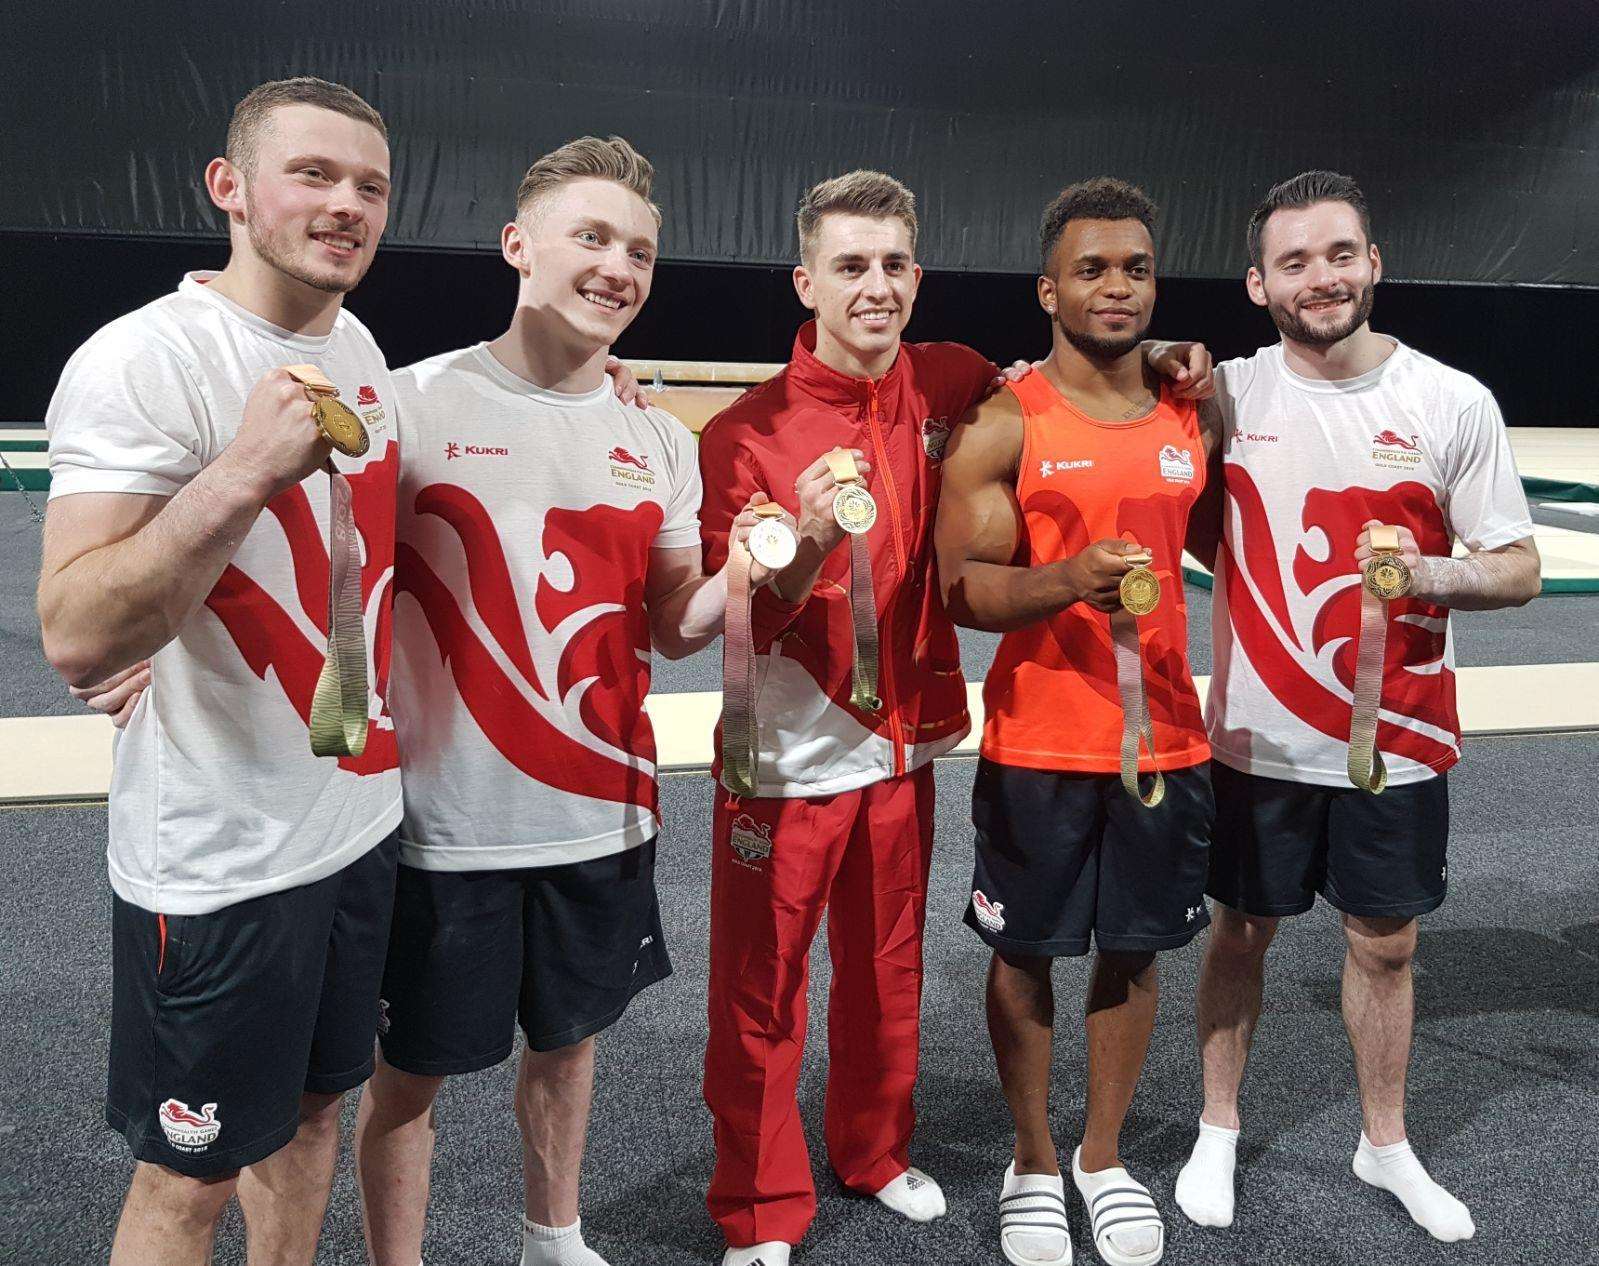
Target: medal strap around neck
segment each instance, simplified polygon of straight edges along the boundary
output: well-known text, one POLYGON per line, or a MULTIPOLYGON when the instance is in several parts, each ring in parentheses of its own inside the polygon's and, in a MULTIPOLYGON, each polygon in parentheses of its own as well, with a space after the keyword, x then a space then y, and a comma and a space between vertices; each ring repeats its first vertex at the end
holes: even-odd
MULTIPOLYGON (((368 733, 368 677, 362 606, 359 544, 353 511, 353 493, 347 478, 338 471, 329 457, 325 467, 329 477, 328 551, 329 555, 328 637, 322 666, 314 692, 309 721, 311 750, 315 756, 361 756, 368 733)), ((338 392, 315 365, 287 366, 288 372, 305 386, 314 400, 338 392)))
POLYGON ((1139 742, 1146 746, 1152 762, 1157 760, 1152 720, 1148 707, 1146 684, 1137 617, 1152 612, 1158 604, 1160 595, 1159 582, 1148 569, 1153 557, 1148 552, 1126 555, 1133 568, 1122 580, 1123 607, 1109 616, 1116 668, 1117 686, 1123 713, 1119 762, 1120 778, 1125 791, 1143 807, 1152 809, 1162 802, 1165 791, 1164 775, 1156 767, 1149 793, 1142 792, 1139 780, 1139 742))
MULTIPOLYGON (((1373 587, 1368 567, 1361 586, 1361 612, 1348 755, 1347 773, 1354 786, 1379 795, 1387 786, 1387 771, 1376 740, 1383 682, 1388 618, 1387 600, 1373 587)), ((1397 555, 1399 548, 1397 529, 1391 526, 1376 526, 1370 529, 1370 544, 1376 556, 1397 555)))

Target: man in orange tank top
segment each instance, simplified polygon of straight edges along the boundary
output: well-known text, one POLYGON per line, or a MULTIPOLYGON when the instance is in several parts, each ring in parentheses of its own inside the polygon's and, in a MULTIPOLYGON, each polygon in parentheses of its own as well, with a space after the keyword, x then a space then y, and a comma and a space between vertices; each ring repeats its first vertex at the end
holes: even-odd
POLYGON ((1164 1226, 1149 1192, 1122 1168, 1118 1139, 1145 1056, 1157 1008, 1156 953, 1186 945, 1209 921, 1203 896, 1213 804, 1204 727, 1188 664, 1181 558, 1191 512, 1205 491, 1216 432, 1209 407, 1178 399, 1149 372, 1138 349, 1155 303, 1153 206, 1141 191, 1118 180, 1098 179, 1065 189, 1044 213, 1038 298, 1053 325, 1053 350, 1041 369, 972 411, 950 437, 936 531, 938 561, 947 607, 956 624, 1005 633, 985 685, 986 720, 974 793, 977 868, 966 921, 993 950, 987 993, 990 1034, 1017 1137, 1001 1190, 1000 1246, 1011 1263, 1062 1266, 1071 1260, 1061 1169, 1047 1116, 1053 1021, 1052 958, 1097 952, 1087 1000, 1088 1091, 1085 1129, 1071 1165, 1100 1256, 1111 1266, 1150 1266, 1164 1254, 1164 1226), (1158 601, 1141 616, 1123 610, 1122 583, 1142 550, 1159 585, 1158 601), (1124 719, 1130 714, 1143 737, 1125 758, 1124 719))

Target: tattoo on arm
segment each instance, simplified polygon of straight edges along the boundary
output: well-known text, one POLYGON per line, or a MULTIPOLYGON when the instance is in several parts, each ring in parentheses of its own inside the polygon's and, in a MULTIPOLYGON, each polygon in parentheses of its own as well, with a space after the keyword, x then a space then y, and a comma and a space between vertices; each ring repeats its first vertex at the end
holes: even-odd
POLYGON ((1536 546, 1529 537, 1495 550, 1473 552, 1462 558, 1423 556, 1415 574, 1415 595, 1427 601, 1456 610, 1487 610, 1524 605, 1540 592, 1540 562, 1536 546))

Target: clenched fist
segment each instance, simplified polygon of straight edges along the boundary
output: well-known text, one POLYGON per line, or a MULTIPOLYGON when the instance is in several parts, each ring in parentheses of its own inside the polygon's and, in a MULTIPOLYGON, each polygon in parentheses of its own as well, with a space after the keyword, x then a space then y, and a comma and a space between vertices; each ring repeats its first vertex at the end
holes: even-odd
POLYGON ((238 432, 222 456, 237 468, 242 478, 260 488, 266 501, 299 483, 325 463, 333 448, 317 426, 311 401, 305 387, 281 368, 270 371, 257 382, 246 401, 238 432))

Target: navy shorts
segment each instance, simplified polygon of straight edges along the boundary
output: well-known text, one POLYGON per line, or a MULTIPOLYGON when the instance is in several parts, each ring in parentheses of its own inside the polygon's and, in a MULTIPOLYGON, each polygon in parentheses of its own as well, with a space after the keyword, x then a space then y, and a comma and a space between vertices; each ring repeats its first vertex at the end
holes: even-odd
POLYGON ((1318 893, 1341 912, 1362 917, 1411 918, 1438 908, 1447 896, 1448 789, 1446 775, 1387 789, 1377 796, 1360 789, 1285 781, 1241 772, 1216 762, 1212 774, 1217 812, 1207 891, 1213 898, 1240 912, 1257 916, 1282 916, 1308 912, 1318 893))
POLYGON ((974 786, 976 857, 972 895, 964 919, 994 950, 1016 955, 1071 956, 1087 954, 1091 938, 1100 951, 1146 952, 1181 948, 1210 922, 1203 897, 1213 805, 1207 764, 1165 772, 1166 795, 1157 807, 1148 810, 1128 796, 1117 775, 1074 773, 1017 768, 981 759, 974 786))
POLYGON ((386 1062, 416 1075, 460 1074, 492 1067, 511 1054, 518 1021, 531 1048, 544 1052, 571 1045, 609 1026, 639 991, 671 974, 654 882, 655 840, 614 855, 550 867, 472 871, 435 871, 401 865, 387 968, 384 975, 381 1044, 386 1062))
POLYGON ((381 982, 393 907, 398 844, 392 835, 340 871, 310 884, 263 895, 204 915, 162 915, 113 897, 113 998, 106 1122, 127 1139, 135 1157, 196 1178, 222 1175, 262 1160, 287 1143, 298 1130, 303 1093, 338 1094, 362 1083, 372 1074, 381 982))

